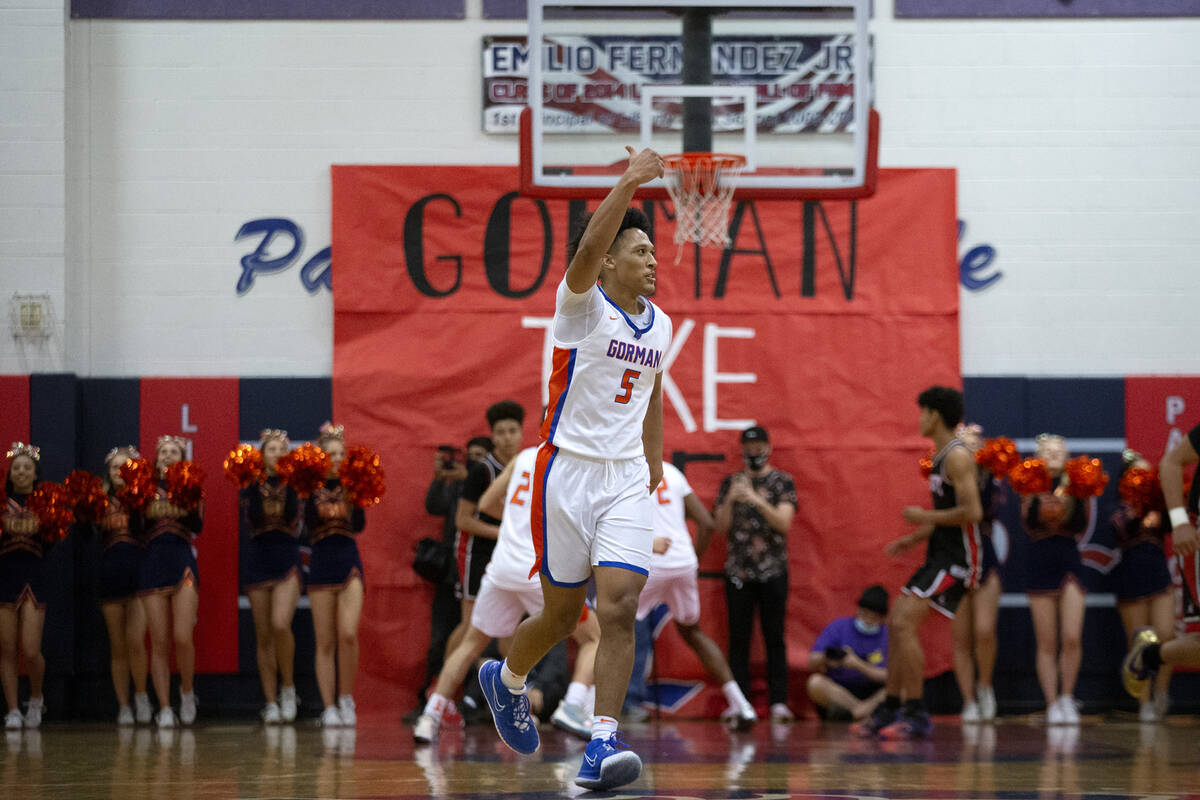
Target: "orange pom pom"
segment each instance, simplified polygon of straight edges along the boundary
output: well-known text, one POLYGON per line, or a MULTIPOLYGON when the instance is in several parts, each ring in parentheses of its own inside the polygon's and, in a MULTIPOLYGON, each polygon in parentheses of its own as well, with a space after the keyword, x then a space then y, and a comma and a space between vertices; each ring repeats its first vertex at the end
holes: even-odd
POLYGON ((97 520, 103 515, 107 507, 107 495, 100 479, 84 470, 74 470, 68 475, 63 484, 72 499, 75 517, 81 520, 97 520))
POLYGON ((999 478, 1007 476, 1017 464, 1022 461, 1014 441, 1006 437, 996 437, 985 441, 984 445, 975 453, 976 462, 999 478))
POLYGON ((246 488, 261 482, 265 476, 265 467, 262 453, 252 445, 244 444, 232 450, 223 463, 224 472, 227 478, 240 488, 246 488))
POLYGON ((932 473, 933 465, 933 457, 935 453, 931 447, 919 460, 919 467, 922 477, 929 478, 932 473))
POLYGON ((40 533, 46 542, 59 542, 65 539, 74 520, 74 500, 64 485, 50 482, 43 482, 37 486, 29 497, 26 508, 38 516, 40 533))
POLYGON ((1084 455, 1069 460, 1066 464, 1064 470, 1068 480, 1066 491, 1072 496, 1078 499, 1101 496, 1109 480, 1108 475, 1104 472, 1101 460, 1084 455))
POLYGON ((331 465, 329 455, 315 444, 307 443, 296 448, 280 458, 276 465, 276 470, 281 482, 289 486, 302 497, 310 495, 323 483, 331 465))
POLYGON ((157 483, 155 479, 153 467, 147 459, 143 458, 129 459, 120 467, 119 473, 124 484, 117 492, 118 498, 125 507, 134 511, 142 512, 157 495, 157 483))
POLYGON ((184 460, 171 465, 165 472, 164 479, 169 499, 172 504, 189 511, 196 510, 203 500, 203 490, 204 472, 195 462, 184 460))
POLYGON ((362 509, 379 502, 385 491, 385 476, 379 455, 362 446, 356 446, 348 449, 345 459, 339 467, 339 476, 351 502, 362 509))
POLYGON ((1133 467, 1129 469, 1122 475, 1118 488, 1119 496, 1140 518, 1152 511, 1164 511, 1166 506, 1157 470, 1133 467))
POLYGON ((1010 471, 1008 476, 1014 490, 1020 495, 1025 496, 1045 493, 1050 491, 1052 484, 1052 480, 1046 468, 1045 460, 1035 458, 1021 461, 1010 471))

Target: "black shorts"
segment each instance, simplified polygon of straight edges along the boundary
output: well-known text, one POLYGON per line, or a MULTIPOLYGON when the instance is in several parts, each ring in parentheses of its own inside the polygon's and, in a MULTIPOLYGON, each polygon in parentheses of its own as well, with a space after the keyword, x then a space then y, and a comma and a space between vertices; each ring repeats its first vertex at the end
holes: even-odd
POLYGON ((1162 547, 1151 541, 1142 541, 1122 552, 1122 556, 1114 571, 1115 591, 1119 602, 1131 601, 1149 598, 1167 592, 1171 587, 1171 576, 1166 556, 1162 547))
POLYGON ((1186 633, 1200 633, 1200 551, 1185 557, 1177 557, 1178 564, 1182 580, 1183 598, 1183 607, 1182 618, 1186 633))
POLYGON ((979 565, 974 567, 945 553, 930 552, 926 561, 913 575, 902 589, 904 593, 928 600, 933 608, 948 617, 953 618, 960 603, 967 593, 978 586, 979 574, 979 565))
POLYGON ((478 593, 484 573, 497 543, 496 539, 472 536, 459 531, 457 535, 457 548, 459 580, 456 586, 456 596, 460 599, 474 600, 478 593))
POLYGON ((993 541, 990 535, 983 535, 981 538, 981 572, 980 585, 986 582, 994 571, 998 568, 999 564, 993 541))
POLYGON ((1083 588, 1083 566, 1077 544, 1072 536, 1054 535, 1033 540, 1028 551, 1029 563, 1029 578, 1027 593, 1034 594, 1058 594, 1069 581, 1073 581, 1083 588))
MULTIPOLYGON (((866 700, 883 688, 885 684, 869 682, 857 682, 849 684, 837 684, 848 691, 858 700, 866 700)), ((829 707, 817 705, 816 709, 819 718, 823 720, 839 720, 844 718, 843 714, 847 714, 850 709, 845 709, 842 714, 836 713, 831 713, 829 707)))

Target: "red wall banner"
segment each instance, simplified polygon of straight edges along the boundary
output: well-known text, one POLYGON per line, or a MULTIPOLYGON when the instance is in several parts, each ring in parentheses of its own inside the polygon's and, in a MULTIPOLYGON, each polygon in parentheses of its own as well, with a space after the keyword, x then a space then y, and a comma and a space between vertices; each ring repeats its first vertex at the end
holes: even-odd
POLYGON ((239 387, 237 378, 196 379, 144 378, 140 382, 140 448, 147 458, 153 459, 159 435, 180 435, 191 442, 191 453, 186 455, 201 467, 205 474, 205 502, 203 530, 195 542, 199 571, 199 612, 195 635, 197 673, 236 673, 238 669, 238 509, 236 492, 231 491, 223 476, 223 460, 238 441, 239 387))
POLYGON ((1186 436, 1191 428, 1200 423, 1200 378, 1192 376, 1140 376, 1126 378, 1126 418, 1125 425, 1127 445, 1141 453, 1156 466, 1166 452, 1186 436))
MULTIPOLYGON (((931 502, 917 463, 929 444, 918 436, 916 395, 932 383, 960 386, 954 171, 882 170, 877 196, 862 202, 735 204, 730 219, 731 249, 676 252, 668 206, 648 203, 660 255, 658 303, 673 319, 675 336, 664 377, 665 454, 710 458, 691 462, 685 469, 699 497, 710 506, 723 475, 741 468, 738 431, 751 424, 764 424, 772 434, 774 465, 794 476, 800 505, 790 533, 789 661, 800 669, 817 634, 830 619, 850 613, 861 588, 879 581, 895 592, 919 563, 920 553, 895 562, 882 555, 883 544, 907 531, 900 512, 905 505, 931 502)), ((367 529, 359 539, 366 567, 367 596, 362 627, 360 682, 409 708, 421 678, 428 630, 428 590, 410 569, 413 542, 440 529, 422 506, 433 448, 488 433, 483 410, 494 401, 511 397, 527 408, 526 443, 533 445, 550 363, 546 330, 563 270, 568 221, 584 204, 520 198, 514 167, 334 166, 332 248, 337 255, 334 331, 334 420, 346 425, 347 442, 367 444, 383 454, 390 484, 383 503, 367 511, 367 529)), ((723 600, 705 587, 702 626, 721 643, 727 641, 723 600)), ((948 629, 936 623, 928 633, 930 674, 950 667, 948 629)), ((725 544, 720 538, 702 561, 702 569, 720 570, 725 544)))
POLYGON ((3 399, 3 413, 0 413, 0 444, 6 453, 11 443, 16 441, 29 442, 30 435, 30 381, 28 375, 0 375, 0 395, 3 399))

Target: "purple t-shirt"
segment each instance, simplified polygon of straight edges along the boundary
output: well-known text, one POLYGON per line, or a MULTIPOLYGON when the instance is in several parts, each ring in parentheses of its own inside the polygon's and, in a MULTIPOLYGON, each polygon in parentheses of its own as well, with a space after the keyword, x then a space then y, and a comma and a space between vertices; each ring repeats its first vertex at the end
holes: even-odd
MULTIPOLYGON (((848 647, 864 661, 873 666, 886 668, 888 642, 887 625, 881 625, 879 632, 873 635, 865 635, 859 632, 854 624, 855 616, 837 618, 827 625, 818 637, 811 650, 823 653, 827 647, 848 647)), ((828 666, 826 673, 831 679, 844 686, 872 684, 862 672, 846 667, 828 666)))

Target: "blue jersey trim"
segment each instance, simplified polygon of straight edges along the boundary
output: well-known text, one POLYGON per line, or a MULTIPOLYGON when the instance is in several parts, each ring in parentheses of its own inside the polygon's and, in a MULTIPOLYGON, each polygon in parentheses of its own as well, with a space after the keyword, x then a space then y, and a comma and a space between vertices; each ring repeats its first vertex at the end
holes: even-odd
POLYGON ((613 302, 610 297, 606 294, 601 286, 597 284, 598 289, 604 298, 615 310, 619 312, 634 333, 634 338, 639 339, 652 328, 655 320, 655 306, 648 299, 639 296, 650 310, 650 318, 645 328, 639 328, 625 311, 613 302))
POLYGON ((642 568, 628 563, 615 561, 599 561, 596 566, 609 567, 613 567, 625 569, 635 572, 648 577, 648 569, 642 568))
POLYGON ((551 426, 547 440, 553 444, 556 431, 571 385, 573 378, 573 373, 576 360, 577 348, 571 348, 568 363, 566 383, 555 407, 551 426))

